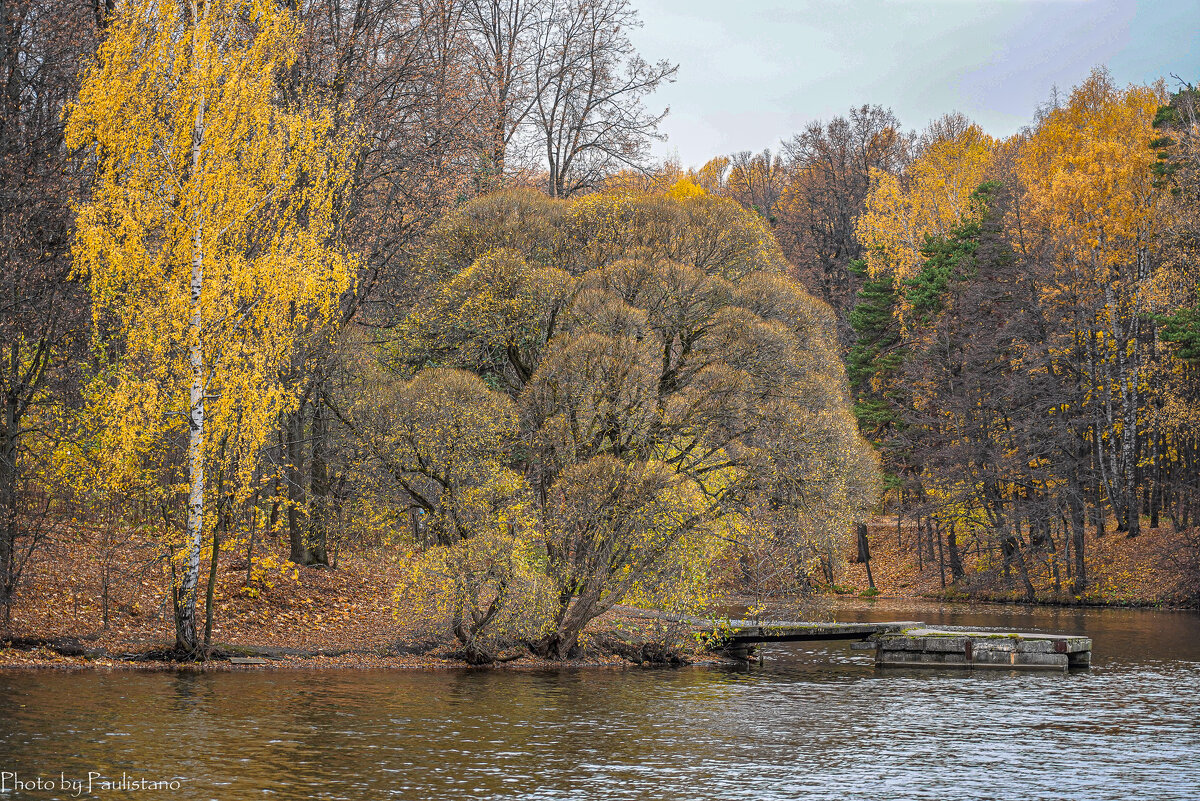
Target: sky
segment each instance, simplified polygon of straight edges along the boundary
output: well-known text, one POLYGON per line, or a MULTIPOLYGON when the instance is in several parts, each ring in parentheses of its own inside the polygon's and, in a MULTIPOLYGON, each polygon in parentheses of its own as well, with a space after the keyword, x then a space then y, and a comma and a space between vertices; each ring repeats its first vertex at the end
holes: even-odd
POLYGON ((630 35, 646 60, 667 59, 679 65, 677 79, 648 99, 651 110, 671 109, 661 129, 669 139, 655 146, 656 157, 677 157, 684 166, 698 167, 714 155, 776 147, 813 120, 827 120, 865 102, 892 108, 906 129, 920 129, 947 112, 962 111, 994 136, 1008 136, 1030 122, 1038 106, 1049 100, 1055 87, 1063 94, 1084 80, 1095 66, 1107 66, 1118 84, 1147 83, 1164 77, 1174 89, 1173 73, 1192 83, 1200 83, 1200 0, 814 0, 632 0, 645 26, 630 35))

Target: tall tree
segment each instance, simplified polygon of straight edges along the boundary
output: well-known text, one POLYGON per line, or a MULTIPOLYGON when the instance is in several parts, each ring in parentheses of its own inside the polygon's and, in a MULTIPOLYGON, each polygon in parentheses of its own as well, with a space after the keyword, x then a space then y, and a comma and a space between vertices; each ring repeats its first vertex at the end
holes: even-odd
POLYGON ((538 139, 548 172, 547 191, 553 197, 568 197, 595 184, 608 173, 623 167, 642 168, 647 155, 649 141, 658 136, 658 126, 667 113, 651 114, 643 105, 644 99, 665 82, 673 80, 677 67, 664 60, 653 64, 646 62, 636 51, 626 32, 642 24, 629 0, 548 0, 546 16, 540 27, 535 66, 537 100, 534 116, 538 139))
POLYGON ((573 653, 584 624, 636 590, 651 596, 655 584, 682 581, 711 564, 711 555, 692 560, 715 529, 763 532, 803 575, 811 561, 833 556, 835 537, 874 502, 876 463, 854 427, 829 309, 784 275, 786 264, 760 217, 727 199, 710 196, 695 187, 682 195, 592 194, 569 202, 495 195, 471 203, 436 235, 435 260, 450 273, 396 331, 400 366, 451 365, 471 371, 514 398, 521 418, 521 449, 514 453, 538 499, 552 601, 552 629, 537 646, 543 654, 561 658, 573 653), (533 264, 535 258, 555 262, 561 253, 565 269, 533 264), (493 217, 519 204, 524 213, 493 217), (531 247, 530 234, 548 238, 531 247), (469 230, 472 249, 460 249, 469 230))
POLYGON ((784 144, 786 176, 774 226, 782 247, 808 288, 839 311, 839 335, 845 347, 852 338, 847 318, 858 281, 850 263, 862 257, 862 250, 854 226, 863 210, 873 174, 895 176, 906 166, 913 143, 912 137, 903 133, 893 112, 882 107, 863 105, 824 124, 815 121, 784 144))
POLYGON ((1154 310, 1151 282, 1161 261, 1159 255, 1164 196, 1154 183, 1153 120, 1165 98, 1161 88, 1142 87, 1118 88, 1106 72, 1098 70, 1073 91, 1066 106, 1049 111, 1021 153, 1017 166, 1026 189, 1026 229, 1050 240, 1056 262, 1088 284, 1094 315, 1086 334, 1090 384, 1097 392, 1091 405, 1095 418, 1094 435, 1098 438, 1101 475, 1120 528, 1135 536, 1140 532, 1139 466, 1146 409, 1146 372, 1154 333, 1146 318, 1154 310))
POLYGON ((784 191, 785 175, 784 163, 779 155, 767 149, 755 155, 746 150, 735 154, 730 158, 730 165, 724 188, 726 194, 746 208, 757 212, 774 226, 776 222, 777 207, 784 191))
POLYGON ((84 175, 70 160, 63 138, 62 112, 77 87, 76 67, 94 48, 97 17, 104 9, 44 0, 6 0, 0 7, 0 608, 6 613, 38 532, 22 510, 30 463, 41 461, 52 439, 42 411, 62 401, 71 384, 68 374, 81 342, 86 341, 86 292, 71 272, 70 253, 71 206, 84 175))
POLYGON ((987 178, 995 141, 962 115, 949 115, 931 124, 921 136, 915 157, 901 175, 877 169, 871 171, 871 187, 866 199, 864 212, 857 220, 855 230, 865 249, 864 254, 871 274, 892 271, 902 280, 920 268, 926 235, 945 235, 971 212, 971 195, 987 178))
MULTIPOLYGON (((206 481, 213 466, 229 481, 246 488, 277 417, 295 402, 278 377, 292 353, 298 321, 330 318, 352 280, 352 265, 329 240, 336 200, 349 179, 348 145, 333 138, 332 112, 300 102, 285 106, 279 78, 294 63, 299 37, 293 13, 267 0, 218 0, 161 4, 149 0, 128 5, 118 13, 70 112, 67 137, 72 146, 92 148, 97 175, 92 198, 80 211, 75 265, 89 275, 97 323, 97 349, 103 359, 94 413, 109 421, 118 450, 138 460, 186 443, 182 482, 187 505, 174 585, 177 648, 192 654, 200 647, 195 622, 200 554, 214 521, 206 481)), ((175 480, 166 468, 156 478, 167 491, 175 480)))
POLYGON ((297 404, 280 419, 280 437, 272 457, 282 493, 292 561, 300 565, 329 566, 328 532, 329 490, 343 479, 332 473, 327 384, 343 369, 329 339, 353 319, 375 326, 388 320, 397 304, 407 303, 417 283, 408 271, 407 253, 424 230, 449 206, 470 194, 479 166, 481 132, 489 123, 489 105, 478 96, 478 52, 471 5, 457 0, 370 0, 348 4, 335 0, 307 0, 297 7, 301 31, 298 57, 282 82, 288 97, 318 99, 332 107, 335 131, 353 137, 355 170, 333 221, 348 250, 357 255, 358 275, 352 289, 342 295, 337 325, 325 327, 307 322, 281 380, 292 387, 297 404))
POLYGON ((545 11, 551 7, 546 0, 465 0, 466 19, 471 35, 475 74, 486 96, 484 169, 489 175, 489 184, 505 174, 511 144, 528 119, 537 99, 535 67, 539 56, 537 49, 540 27, 545 24, 545 11))

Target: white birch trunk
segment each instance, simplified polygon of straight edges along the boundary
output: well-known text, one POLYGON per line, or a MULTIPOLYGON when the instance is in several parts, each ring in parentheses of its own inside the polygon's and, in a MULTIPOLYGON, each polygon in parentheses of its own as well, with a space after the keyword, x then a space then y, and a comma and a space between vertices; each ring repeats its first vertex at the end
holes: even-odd
MULTIPOLYGON (((187 555, 178 592, 178 618, 176 622, 177 648, 194 653, 198 647, 196 623, 197 588, 204 529, 204 492, 205 486, 204 437, 205 363, 202 336, 202 308, 204 241, 204 218, 201 198, 197 198, 192 227, 192 256, 190 290, 190 317, 188 327, 191 380, 189 399, 189 436, 187 456, 189 491, 186 526, 187 555)), ((197 195, 201 194, 202 152, 205 130, 206 98, 200 94, 192 136, 192 182, 196 187, 197 195)), ((193 50, 192 69, 202 69, 196 58, 197 52, 193 50)))

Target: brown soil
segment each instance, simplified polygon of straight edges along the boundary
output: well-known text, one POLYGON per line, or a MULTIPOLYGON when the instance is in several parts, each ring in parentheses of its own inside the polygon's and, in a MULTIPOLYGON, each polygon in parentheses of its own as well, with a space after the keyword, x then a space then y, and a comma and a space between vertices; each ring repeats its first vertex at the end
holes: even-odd
MULTIPOLYGON (((451 656, 456 645, 396 608, 392 598, 401 566, 390 549, 364 547, 341 555, 337 570, 296 568, 286 561, 286 543, 278 540, 260 544, 255 563, 264 556, 277 565, 258 574, 247 589, 245 551, 223 553, 219 566, 212 643, 220 656, 265 657, 271 667, 435 668, 463 666, 451 656)), ((180 669, 180 664, 153 658, 173 645, 168 577, 150 542, 135 539, 105 553, 85 536, 44 546, 28 569, 8 626, 0 631, 0 668, 41 667, 78 668, 180 669), (110 565, 106 625, 103 581, 105 557, 110 565)), ((1193 537, 1162 526, 1132 540, 1112 531, 1101 539, 1089 535, 1086 556, 1090 582, 1083 596, 1073 596, 1065 563, 1048 553, 1028 553, 1027 560, 1039 603, 1194 606, 1200 586, 1200 548, 1193 537)), ((998 569, 999 555, 964 542, 965 578, 943 587, 937 557, 917 559, 914 529, 905 526, 898 542, 895 519, 880 518, 869 526, 873 571, 879 594, 886 597, 927 597, 990 601, 1022 601, 1024 594, 1015 575, 1006 580, 998 569)), ((624 611, 603 616, 589 630, 594 646, 580 665, 630 665, 619 653, 634 651, 639 643, 663 641, 662 623, 624 611)), ((859 594, 868 589, 865 566, 850 562, 842 574, 838 592, 859 594)), ((550 664, 527 656, 504 667, 539 668, 550 664)), ((204 663, 203 669, 251 669, 220 659, 204 663)), ((854 556, 853 537, 847 537, 847 558, 854 556)))
MULTIPOLYGON (((1086 540, 1085 557, 1088 579, 1084 592, 1076 597, 1071 591, 1073 580, 1061 552, 1025 552, 1038 603, 1138 606, 1195 606, 1200 590, 1200 543, 1195 532, 1175 532, 1169 525, 1153 529, 1143 528, 1143 535, 1132 539, 1111 530, 1098 539, 1090 529, 1086 540)), ((868 527, 875 584, 881 596, 939 598, 988 601, 1025 601, 1024 587, 1014 569, 1006 580, 1000 569, 1001 556, 970 541, 963 543, 964 579, 952 583, 944 541, 945 586, 935 547, 932 561, 927 550, 918 561, 915 526, 905 525, 898 538, 895 517, 874 520, 868 527)), ((861 593, 869 589, 865 566, 851 562, 845 572, 840 591, 861 593)), ((857 554, 852 540, 845 552, 849 561, 857 554)))
MULTIPOLYGON (((265 555, 275 565, 246 586, 246 553, 223 553, 219 563, 211 643, 219 658, 204 663, 203 669, 262 669, 231 664, 227 657, 266 657, 269 667, 430 668, 464 667, 451 656, 456 644, 398 611, 392 597, 401 565, 385 547, 341 553, 336 569, 298 568, 286 561, 286 541, 260 543, 255 562, 265 555)), ((82 539, 45 546, 29 567, 7 626, 0 630, 0 668, 43 667, 99 667, 125 669, 179 669, 181 664, 160 658, 174 644, 168 577, 149 542, 131 542, 110 553, 108 563, 121 566, 109 571, 107 625, 105 619, 103 555, 82 539)), ((589 631, 592 641, 624 643, 654 640, 661 634, 652 620, 611 613, 594 622, 589 631)), ((611 648, 591 647, 579 665, 614 666, 631 664, 611 648)), ((551 664, 527 655, 503 666, 510 668, 539 668, 551 664)), ((204 626, 203 586, 198 625, 204 626)), ((202 582, 207 582, 207 564, 203 565, 202 582)))

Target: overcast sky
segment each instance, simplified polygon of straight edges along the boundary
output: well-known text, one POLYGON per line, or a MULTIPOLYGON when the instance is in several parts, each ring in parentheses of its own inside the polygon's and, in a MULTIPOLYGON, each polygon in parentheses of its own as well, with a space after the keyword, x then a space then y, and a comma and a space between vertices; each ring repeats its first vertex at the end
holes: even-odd
POLYGON ((634 0, 645 26, 631 35, 647 60, 666 58, 679 65, 677 81, 652 96, 651 107, 671 106, 662 129, 669 141, 655 148, 659 156, 677 155, 685 166, 698 166, 714 155, 773 147, 813 119, 827 119, 863 102, 891 107, 906 128, 921 129, 932 119, 955 109, 968 115, 995 136, 1009 135, 1029 122, 1037 106, 1047 100, 1055 84, 1064 92, 1084 80, 1094 66, 1107 65, 1118 83, 1147 82, 1175 73, 1194 83, 1200 81, 1200 0, 814 0, 634 0))

